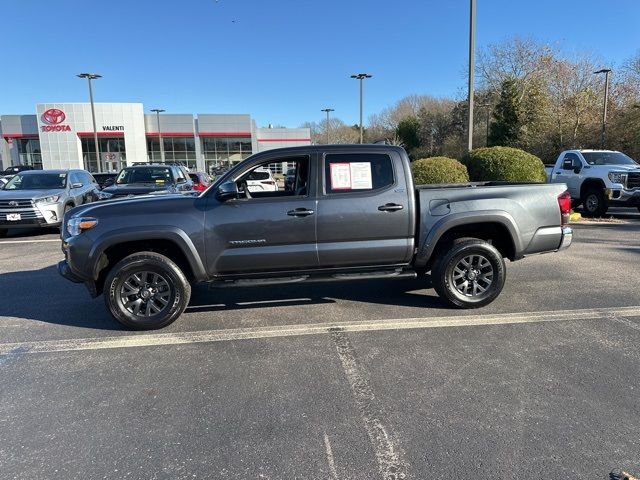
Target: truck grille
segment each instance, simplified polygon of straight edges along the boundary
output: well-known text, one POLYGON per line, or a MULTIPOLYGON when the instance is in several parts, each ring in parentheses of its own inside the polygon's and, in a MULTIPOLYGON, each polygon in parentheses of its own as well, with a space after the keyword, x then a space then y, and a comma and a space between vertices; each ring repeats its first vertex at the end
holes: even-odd
POLYGON ((627 187, 629 189, 639 188, 640 186, 640 172, 633 172, 628 174, 627 187))

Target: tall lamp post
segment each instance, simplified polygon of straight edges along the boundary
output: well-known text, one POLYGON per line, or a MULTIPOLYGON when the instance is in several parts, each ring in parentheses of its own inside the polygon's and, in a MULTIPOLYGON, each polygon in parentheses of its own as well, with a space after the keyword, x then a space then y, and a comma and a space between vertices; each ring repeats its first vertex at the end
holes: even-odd
POLYGON ((161 162, 164 163, 165 161, 165 157, 163 143, 162 135, 160 125, 160 119, 159 114, 166 111, 163 109, 154 109, 149 110, 156 113, 157 121, 157 128, 159 137, 159 141, 161 158, 161 162))
MULTIPOLYGON (((92 88, 92 80, 102 78, 102 76, 98 74, 92 73, 82 73, 77 75, 77 77, 82 78, 87 78, 88 82, 90 102, 92 115, 93 130, 95 146, 97 163, 98 172, 101 172, 102 170, 100 159, 99 145, 97 131, 95 115, 95 111, 92 88)), ((88 169, 87 166, 84 167, 88 169)))
POLYGON ((605 89, 603 111, 602 119, 601 142, 601 147, 603 150, 605 146, 606 126, 607 111, 609 88, 609 76, 612 70, 607 68, 594 72, 594 74, 605 74, 605 89))
POLYGON ((326 108, 321 110, 322 112, 326 112, 326 129, 327 129, 326 133, 327 141, 327 146, 330 142, 330 126, 329 122, 330 118, 330 112, 336 111, 334 109, 330 108, 326 108))
POLYGON ((473 129, 474 107, 474 80, 475 58, 475 23, 476 11, 475 0, 470 0, 470 17, 469 40, 469 64, 468 87, 468 104, 469 108, 468 117, 468 151, 471 151, 473 147, 473 129))
POLYGON ((360 121, 359 125, 360 135, 360 144, 364 143, 363 142, 363 80, 367 78, 372 78, 372 75, 365 73, 361 73, 357 74, 351 75, 351 78, 358 79, 360 82, 360 121))

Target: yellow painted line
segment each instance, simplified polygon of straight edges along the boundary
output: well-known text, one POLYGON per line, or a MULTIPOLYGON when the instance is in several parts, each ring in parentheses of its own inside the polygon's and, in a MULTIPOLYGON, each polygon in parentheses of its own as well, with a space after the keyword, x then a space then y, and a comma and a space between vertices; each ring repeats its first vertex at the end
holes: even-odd
POLYGON ((396 330, 516 324, 604 319, 612 316, 627 317, 640 317, 640 306, 597 309, 587 309, 499 314, 392 319, 356 322, 352 321, 246 328, 167 333, 139 333, 97 338, 83 338, 16 343, 0 343, 0 355, 5 355, 17 350, 23 353, 43 353, 157 346, 179 345, 211 342, 326 334, 336 330, 351 332, 366 332, 396 330))

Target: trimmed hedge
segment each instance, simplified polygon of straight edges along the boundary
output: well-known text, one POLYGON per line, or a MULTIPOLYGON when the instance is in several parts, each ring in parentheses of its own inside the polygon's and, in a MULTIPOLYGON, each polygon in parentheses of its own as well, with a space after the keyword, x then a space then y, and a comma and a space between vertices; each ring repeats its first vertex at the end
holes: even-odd
POLYGON ((547 180, 543 162, 536 156, 516 148, 495 146, 497 147, 479 148, 473 150, 462 159, 467 168, 472 181, 497 181, 520 182, 538 182, 543 183, 547 180))
POLYGON ((426 184, 464 183, 469 181, 469 177, 466 166, 454 159, 446 157, 431 157, 417 160, 411 163, 411 168, 413 175, 415 185, 426 184))

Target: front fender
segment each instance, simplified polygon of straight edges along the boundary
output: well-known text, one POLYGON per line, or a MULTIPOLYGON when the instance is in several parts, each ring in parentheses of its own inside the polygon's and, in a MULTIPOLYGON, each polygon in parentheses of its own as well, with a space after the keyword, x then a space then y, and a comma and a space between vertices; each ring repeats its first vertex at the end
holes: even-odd
POLYGON ((93 279, 97 280, 100 270, 100 256, 110 247, 119 244, 134 241, 157 240, 163 240, 170 241, 179 247, 187 260, 188 261, 196 281, 202 281, 206 279, 206 273, 203 261, 191 238, 182 230, 174 226, 168 225, 158 225, 151 228, 147 225, 138 227, 129 227, 120 229, 110 230, 94 239, 93 243, 89 252, 88 259, 89 264, 93 266, 93 279))

